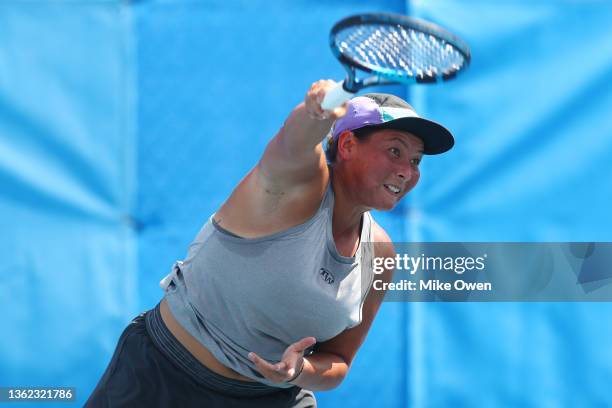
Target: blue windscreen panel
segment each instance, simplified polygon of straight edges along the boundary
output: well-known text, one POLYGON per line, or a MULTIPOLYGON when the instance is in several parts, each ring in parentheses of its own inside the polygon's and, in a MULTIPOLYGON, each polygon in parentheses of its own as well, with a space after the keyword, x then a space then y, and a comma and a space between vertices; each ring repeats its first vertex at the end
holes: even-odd
MULTIPOLYGON (((134 73, 134 62, 130 56, 129 10, 117 2, 37 2, 5 1, 0 4, 0 223, 0 309, 2 316, 0 343, 0 387, 76 387, 76 402, 64 406, 81 406, 107 364, 123 326, 139 310, 136 241, 132 218, 135 194, 134 73)), ((15 405, 40 407, 41 401, 15 405)))
MULTIPOLYGON (((422 241, 531 242, 612 241, 612 162, 609 157, 612 150, 612 82, 611 3, 603 1, 584 2, 554 1, 465 2, 444 0, 412 2, 411 13, 450 28, 470 44, 473 55, 472 64, 465 75, 440 87, 414 87, 410 93, 418 112, 443 122, 455 132, 457 146, 445 156, 424 160, 421 184, 413 196, 414 211, 408 214, 407 240, 422 241)), ((410 305, 411 325, 409 371, 409 406, 423 407, 468 406, 606 406, 612 401, 606 390, 612 374, 612 351, 604 346, 612 341, 611 307, 610 303, 513 303, 479 304, 426 303, 410 305)))
MULTIPOLYGON (((406 13, 433 21, 462 37, 472 47, 472 66, 455 81, 434 85, 379 89, 405 97, 421 114, 451 128, 457 143, 450 153, 423 159, 420 185, 392 212, 373 214, 394 241, 611 241, 612 155, 612 41, 612 5, 604 1, 367 1, 161 0, 157 1, 11 0, 0 2, 0 237, 0 309, 4 321, 0 344, 0 386, 76 386, 76 401, 53 406, 81 406, 106 368, 119 336, 131 318, 155 305, 163 296, 158 284, 175 260, 182 259, 198 230, 260 158, 265 146, 312 83, 320 78, 342 79, 345 73, 329 51, 327 34, 334 22, 347 15, 373 11, 406 13)), ((610 304, 606 303, 388 303, 384 304, 344 383, 333 391, 316 393, 320 407, 575 406, 604 406, 612 403, 608 390, 612 371, 610 304)))

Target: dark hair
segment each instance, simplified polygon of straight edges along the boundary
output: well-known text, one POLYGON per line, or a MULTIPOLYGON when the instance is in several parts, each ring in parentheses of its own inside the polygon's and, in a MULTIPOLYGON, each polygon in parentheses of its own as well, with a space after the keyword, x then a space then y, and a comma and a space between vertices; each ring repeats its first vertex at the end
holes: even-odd
MULTIPOLYGON (((325 152, 327 158, 328 164, 333 164, 336 162, 336 158, 338 145, 338 138, 333 139, 331 131, 327 138, 327 142, 325 152)), ((358 140, 362 142, 367 140, 374 132, 378 130, 377 128, 373 127, 365 127, 357 129, 351 131, 358 140)))

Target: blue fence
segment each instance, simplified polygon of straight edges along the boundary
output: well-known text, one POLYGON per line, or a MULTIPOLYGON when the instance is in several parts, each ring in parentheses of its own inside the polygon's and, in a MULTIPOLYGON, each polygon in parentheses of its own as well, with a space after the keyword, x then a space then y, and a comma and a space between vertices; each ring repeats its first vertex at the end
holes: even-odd
MULTIPOLYGON (((162 294, 157 284, 176 259, 181 259, 204 220, 219 207, 235 185, 256 162, 267 143, 312 82, 320 78, 343 78, 343 72, 328 50, 327 34, 336 19, 366 11, 398 11, 437 22, 463 37, 472 46, 473 66, 455 81, 441 85, 386 88, 408 99, 422 115, 442 122, 455 132, 457 145, 449 154, 424 159, 420 184, 395 211, 374 215, 395 241, 611 241, 612 155, 612 27, 612 4, 606 1, 359 1, 110 1, 4 1, 0 3, 0 305, 4 324, 0 341, 0 386, 77 386, 77 405, 84 403, 106 366, 122 329, 135 314, 156 304, 162 294)), ((336 391, 316 393, 321 407, 600 406, 612 404, 608 389, 612 371, 610 304, 605 303, 387 304, 382 309, 346 380, 336 391)))

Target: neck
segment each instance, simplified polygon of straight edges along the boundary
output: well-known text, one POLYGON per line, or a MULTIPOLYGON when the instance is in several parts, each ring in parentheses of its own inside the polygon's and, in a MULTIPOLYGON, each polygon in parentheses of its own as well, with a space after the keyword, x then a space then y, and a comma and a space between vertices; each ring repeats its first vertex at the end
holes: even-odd
POLYGON ((362 215, 370 209, 358 204, 355 196, 351 194, 350 189, 346 188, 348 180, 343 180, 342 175, 332 171, 331 179, 334 195, 333 224, 332 226, 334 238, 344 238, 359 235, 362 215))

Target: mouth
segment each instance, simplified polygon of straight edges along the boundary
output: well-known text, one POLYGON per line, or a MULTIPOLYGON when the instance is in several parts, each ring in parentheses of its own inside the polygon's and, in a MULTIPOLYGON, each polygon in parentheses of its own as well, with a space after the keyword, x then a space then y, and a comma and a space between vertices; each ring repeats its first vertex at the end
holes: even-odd
POLYGON ((400 187, 392 184, 384 184, 383 186, 387 191, 396 196, 399 196, 401 189, 400 187))

